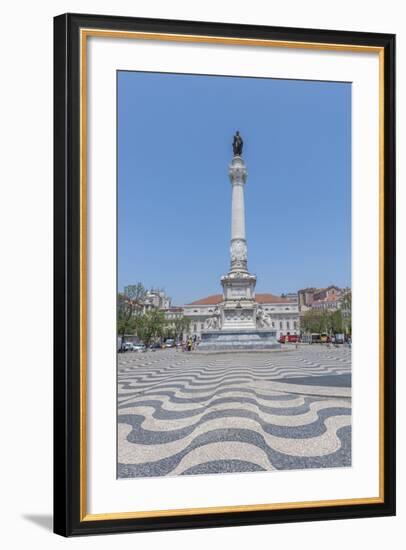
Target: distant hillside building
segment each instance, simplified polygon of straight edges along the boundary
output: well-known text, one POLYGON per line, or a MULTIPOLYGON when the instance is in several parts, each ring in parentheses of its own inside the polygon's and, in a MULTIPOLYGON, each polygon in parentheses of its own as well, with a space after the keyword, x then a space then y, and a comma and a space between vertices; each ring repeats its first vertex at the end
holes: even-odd
POLYGON ((152 288, 152 289, 148 291, 145 298, 143 302, 144 306, 144 311, 155 308, 163 310, 168 310, 171 306, 171 298, 167 296, 165 291, 162 289, 156 289, 152 288))
POLYGON ((317 290, 317 289, 313 287, 309 287, 309 288, 302 289, 298 291, 298 300, 299 308, 300 310, 304 309, 305 310, 309 308, 311 308, 311 306, 314 300, 314 294, 317 290))
POLYGON ((329 287, 323 288, 307 288, 299 290, 298 293, 299 310, 302 312, 306 311, 310 309, 317 310, 333 310, 340 309, 344 290, 334 285, 330 285, 329 287))
POLYGON ((313 297, 314 301, 333 300, 334 300, 339 296, 341 295, 341 289, 335 285, 331 285, 331 286, 321 289, 319 289, 315 292, 313 297))
POLYGON ((298 301, 298 293, 296 292, 290 292, 288 293, 283 293, 281 294, 281 298, 285 298, 291 301, 295 301, 294 302, 298 301))

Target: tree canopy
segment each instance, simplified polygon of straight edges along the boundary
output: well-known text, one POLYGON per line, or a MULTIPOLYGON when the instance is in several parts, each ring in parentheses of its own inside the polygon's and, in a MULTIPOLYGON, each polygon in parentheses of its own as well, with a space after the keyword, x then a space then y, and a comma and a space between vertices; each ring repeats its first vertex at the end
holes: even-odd
POLYGON ((304 333, 324 333, 331 334, 344 333, 351 334, 351 318, 344 315, 341 309, 331 311, 325 310, 310 310, 305 312, 301 320, 301 328, 304 333))
POLYGON ((147 292, 141 282, 133 285, 129 285, 124 288, 124 292, 118 294, 117 303, 117 331, 123 345, 126 335, 134 335, 147 346, 159 339, 173 338, 175 339, 180 338, 183 334, 189 330, 190 320, 183 315, 179 316, 172 320, 166 319, 164 311, 154 308, 144 311, 144 302, 147 292))

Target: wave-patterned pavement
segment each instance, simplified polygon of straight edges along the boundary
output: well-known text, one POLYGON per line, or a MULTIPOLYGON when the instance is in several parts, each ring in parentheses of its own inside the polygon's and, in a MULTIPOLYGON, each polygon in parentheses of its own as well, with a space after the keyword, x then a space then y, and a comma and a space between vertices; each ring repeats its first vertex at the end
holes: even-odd
POLYGON ((350 396, 351 354, 347 347, 331 348, 318 345, 304 346, 289 351, 262 353, 203 354, 166 350, 143 353, 129 353, 118 356, 118 478, 316 468, 351 466, 351 400, 350 396))

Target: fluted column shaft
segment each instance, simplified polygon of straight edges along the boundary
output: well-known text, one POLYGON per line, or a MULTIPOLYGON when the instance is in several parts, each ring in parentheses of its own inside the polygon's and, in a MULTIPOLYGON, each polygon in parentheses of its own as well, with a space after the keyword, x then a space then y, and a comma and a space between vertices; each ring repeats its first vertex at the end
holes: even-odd
POLYGON ((245 215, 244 196, 244 192, 243 183, 234 182, 232 188, 232 213, 231 236, 231 240, 237 239, 241 239, 245 240, 245 215))
POLYGON ((245 232, 245 217, 244 194, 244 188, 247 178, 247 172, 244 161, 240 156, 235 155, 229 167, 229 174, 232 187, 232 201, 231 224, 231 245, 230 249, 231 261, 231 272, 240 271, 247 271, 247 246, 245 232))

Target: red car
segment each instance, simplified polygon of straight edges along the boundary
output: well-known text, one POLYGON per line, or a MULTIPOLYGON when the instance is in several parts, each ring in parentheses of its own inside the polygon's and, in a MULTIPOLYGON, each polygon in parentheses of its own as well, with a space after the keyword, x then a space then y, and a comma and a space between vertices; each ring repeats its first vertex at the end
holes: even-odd
POLYGON ((278 341, 280 342, 278 343, 295 343, 299 342, 299 336, 297 335, 292 335, 288 334, 290 335, 281 335, 278 341))

